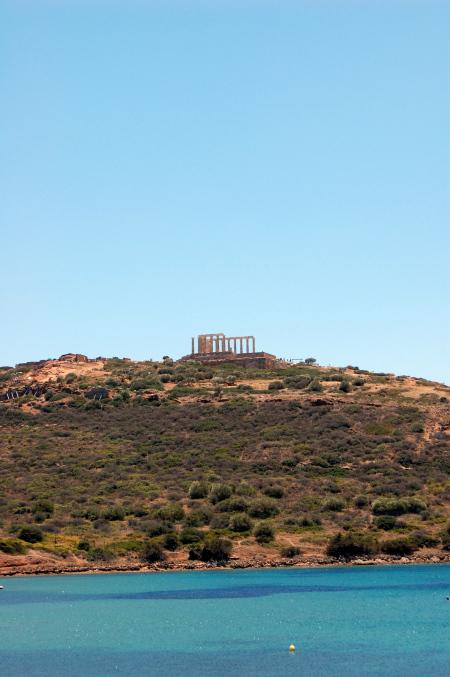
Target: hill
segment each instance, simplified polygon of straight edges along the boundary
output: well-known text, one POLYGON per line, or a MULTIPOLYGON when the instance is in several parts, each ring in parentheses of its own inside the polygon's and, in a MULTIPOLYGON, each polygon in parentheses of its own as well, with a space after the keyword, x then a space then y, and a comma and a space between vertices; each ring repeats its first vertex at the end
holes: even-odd
POLYGON ((0 573, 156 567, 204 566, 209 562, 242 566, 297 563, 310 564, 355 559, 386 561, 399 557, 427 561, 449 560, 450 545, 450 388, 415 377, 370 373, 355 367, 333 368, 302 364, 277 364, 271 369, 254 369, 225 364, 212 367, 188 361, 136 362, 119 358, 90 360, 70 353, 62 358, 0 368, 0 573))

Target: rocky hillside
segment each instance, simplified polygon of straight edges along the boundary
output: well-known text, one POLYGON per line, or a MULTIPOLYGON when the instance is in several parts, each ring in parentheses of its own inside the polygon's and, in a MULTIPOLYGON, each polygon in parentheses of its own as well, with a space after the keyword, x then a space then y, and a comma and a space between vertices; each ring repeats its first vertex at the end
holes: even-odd
POLYGON ((313 365, 280 365, 270 371, 221 366, 212 369, 196 363, 138 362, 118 358, 87 360, 84 356, 69 354, 60 359, 0 368, 0 572, 75 570, 151 566, 203 566, 207 561, 243 565, 271 563, 315 563, 358 558, 383 560, 398 557, 428 560, 447 559, 450 548, 450 388, 415 377, 370 373, 356 367, 326 368, 313 365))

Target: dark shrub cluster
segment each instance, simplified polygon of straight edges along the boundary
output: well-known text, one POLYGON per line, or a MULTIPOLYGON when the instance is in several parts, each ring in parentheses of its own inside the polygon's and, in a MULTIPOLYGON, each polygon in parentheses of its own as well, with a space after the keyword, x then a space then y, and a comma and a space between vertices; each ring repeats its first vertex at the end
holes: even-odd
POLYGON ((378 546, 377 540, 369 534, 349 531, 345 533, 339 533, 331 538, 327 547, 327 554, 332 557, 336 558, 349 559, 360 556, 371 555, 377 552, 378 546))
POLYGON ((266 522, 257 524, 255 528, 253 533, 257 542, 263 544, 261 543, 266 543, 270 542, 274 540, 275 532, 274 527, 266 522))
POLYGON ((142 558, 144 562, 151 563, 165 560, 165 556, 162 545, 156 541, 150 541, 146 543, 142 552, 142 558))
POLYGON ((375 519, 374 523, 377 528, 386 531, 394 529, 398 527, 398 521, 395 516, 391 515, 383 515, 375 519))
POLYGON ((382 552, 391 555, 403 556, 410 555, 418 548, 413 541, 409 538, 405 537, 400 537, 391 540, 382 542, 380 547, 381 547, 382 552))
POLYGON ((25 553, 26 549, 25 545, 16 539, 9 538, 7 539, 0 539, 0 552, 7 554, 13 555, 17 555, 25 553))
POLYGON ((203 543, 193 547, 189 551, 189 559, 194 560, 200 560, 206 562, 218 562, 218 563, 227 561, 230 557, 232 549, 232 543, 228 539, 212 534, 206 537, 203 543))
POLYGON ((24 541, 32 544, 40 542, 43 540, 43 534, 42 530, 38 527, 33 525, 28 525, 21 528, 18 533, 18 538, 24 541))

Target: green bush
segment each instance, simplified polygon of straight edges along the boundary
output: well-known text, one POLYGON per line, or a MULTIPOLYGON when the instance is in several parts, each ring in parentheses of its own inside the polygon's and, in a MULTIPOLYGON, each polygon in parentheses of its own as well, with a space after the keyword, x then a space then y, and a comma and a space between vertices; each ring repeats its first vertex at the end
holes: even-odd
POLYGON ((322 522, 320 518, 321 517, 310 515, 305 515, 298 520, 298 526, 306 528, 313 527, 317 527, 321 526, 322 522))
POLYGON ((198 559, 205 562, 216 562, 220 563, 228 560, 231 554, 232 548, 232 543, 227 539, 214 535, 209 535, 205 540, 203 544, 190 549, 189 554, 189 559, 198 559))
POLYGON ((187 526, 194 527, 206 525, 210 522, 212 515, 211 511, 207 508, 201 507, 191 511, 185 515, 184 522, 187 526))
POLYGON ((372 505, 372 510, 375 515, 400 515, 410 513, 419 513, 426 510, 427 506, 422 500, 415 497, 408 498, 381 498, 374 501, 372 505))
POLYGON ((450 533, 446 532, 448 533, 444 533, 441 538, 442 544, 442 548, 446 551, 450 551, 450 533))
POLYGON ((237 485, 235 492, 237 495, 242 496, 248 496, 246 497, 254 496, 256 492, 255 488, 249 484, 244 480, 240 480, 242 481, 237 485))
POLYGON ((339 512, 345 509, 346 505, 345 500, 339 497, 332 497, 323 501, 322 506, 322 510, 326 511, 339 512))
POLYGON ((148 563, 152 563, 165 560, 165 555, 162 547, 159 542, 154 541, 150 541, 145 544, 142 554, 143 561, 148 563))
POLYGON ((264 494, 272 498, 279 499, 283 497, 284 495, 284 490, 282 486, 278 485, 271 485, 264 488, 263 491, 264 494))
POLYGON ((245 514, 236 515, 232 516, 230 520, 229 527, 232 531, 237 532, 243 532, 250 531, 252 527, 252 522, 250 518, 245 514))
POLYGON ((412 426, 411 428, 412 432, 417 433, 423 433, 424 431, 424 427, 422 422, 415 422, 412 426))
POLYGON ((177 503, 173 503, 159 509, 156 513, 156 517, 163 521, 172 522, 178 522, 184 519, 185 513, 182 505, 177 503))
POLYGON ((309 376, 296 376, 294 377, 288 377, 284 379, 285 386, 291 389, 304 389, 308 387, 312 380, 309 376))
POLYGON ((11 539, 0 539, 0 551, 6 554, 15 555, 24 554, 26 551, 26 547, 19 540, 10 538, 11 539))
POLYGON ((272 391, 278 391, 284 389, 285 385, 280 381, 271 381, 268 386, 268 390, 272 391))
POLYGON ((341 392, 348 393, 351 391, 351 386, 349 381, 345 380, 344 380, 340 382, 339 389, 341 392))
POLYGON ((43 533, 40 528, 33 525, 27 525, 29 526, 24 526, 19 530, 18 537, 22 540, 32 544, 40 542, 43 540, 43 533))
POLYGON ((404 555, 411 555, 415 551, 416 547, 415 543, 411 539, 404 537, 401 537, 381 543, 381 551, 387 554, 403 556, 404 555))
POLYGON ((349 531, 345 533, 339 533, 332 537, 329 542, 326 551, 328 556, 336 558, 341 558, 347 560, 358 556, 371 555, 377 552, 378 548, 378 543, 371 535, 362 533, 349 531))
POLYGON ((259 523, 254 529, 253 533, 257 542, 261 544, 270 542, 274 539, 275 531, 273 527, 266 522, 264 523, 259 523))
POLYGON ((256 499, 250 503, 248 511, 250 516, 261 519, 269 518, 278 514, 279 510, 275 502, 268 498, 259 498, 261 499, 256 499))
POLYGON ((209 490, 208 483, 204 481, 193 481, 189 488, 189 497, 192 499, 201 499, 207 497, 209 490))
POLYGON ((86 554, 86 558, 91 561, 108 562, 113 559, 113 554, 109 548, 97 547, 89 549, 86 554))
POLYGON ((232 550, 232 544, 230 540, 215 535, 211 535, 205 540, 202 551, 201 558, 204 561, 216 561, 218 562, 227 561, 230 557, 232 550))
POLYGON ((162 385, 159 379, 143 378, 141 379, 136 379, 132 381, 130 385, 130 389, 134 391, 141 391, 149 389, 155 389, 162 390, 162 385))
POLYGON ((214 515, 210 523, 210 528, 219 530, 228 529, 230 520, 228 514, 223 513, 214 515))
POLYGON ((216 510, 223 512, 245 512, 248 510, 249 504, 247 500, 243 497, 239 496, 233 496, 228 499, 226 499, 217 504, 216 510))
POLYGON ((32 513, 36 515, 43 515, 45 519, 49 517, 53 514, 54 510, 54 504, 47 499, 38 499, 33 503, 32 508, 32 513))
POLYGON ((197 543, 204 539, 204 532, 194 528, 185 528, 180 531, 179 535, 179 539, 182 544, 188 544, 197 543))
POLYGON ((179 540, 177 534, 174 532, 172 532, 167 534, 163 537, 162 544, 165 549, 170 551, 174 551, 178 549, 179 545, 179 540))
POLYGON ((118 505, 116 505, 108 508, 104 511, 102 516, 105 520, 110 521, 122 521, 125 517, 126 513, 123 507, 118 505))
POLYGON ((142 523, 141 526, 142 531, 147 535, 152 538, 169 532, 172 530, 172 526, 170 523, 160 520, 149 520, 142 523))
POLYGON ((188 559, 191 560, 201 560, 201 556, 202 548, 200 544, 196 544, 191 546, 188 551, 188 559))
POLYGON ((212 486, 211 490, 210 499, 213 504, 215 504, 219 502, 229 498, 232 494, 232 487, 226 484, 217 483, 212 486))
POLYGON ((388 531, 386 530, 391 530, 397 527, 397 520, 395 516, 391 515, 383 515, 375 519, 374 523, 377 528, 383 530, 388 531))
POLYGON ((418 548, 427 547, 436 547, 439 543, 439 539, 423 530, 414 530, 409 536, 410 541, 418 548))

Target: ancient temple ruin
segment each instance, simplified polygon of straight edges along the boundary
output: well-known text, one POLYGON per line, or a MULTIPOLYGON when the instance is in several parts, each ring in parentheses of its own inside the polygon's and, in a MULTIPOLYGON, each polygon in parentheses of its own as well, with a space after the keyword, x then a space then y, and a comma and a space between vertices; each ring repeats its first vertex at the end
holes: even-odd
POLYGON ((262 351, 256 353, 255 337, 250 335, 228 337, 223 333, 210 333, 198 335, 197 340, 193 337, 191 341, 191 353, 180 359, 183 361, 192 360, 201 362, 205 364, 216 364, 229 362, 245 366, 268 368, 275 366, 277 358, 273 355, 262 351))

